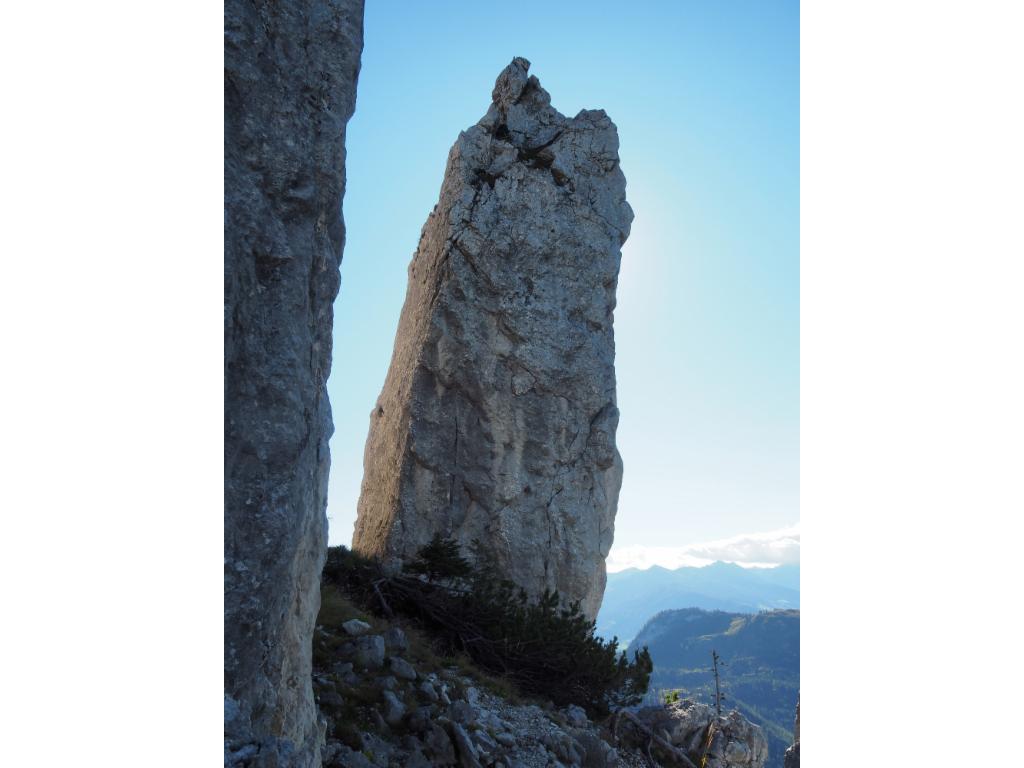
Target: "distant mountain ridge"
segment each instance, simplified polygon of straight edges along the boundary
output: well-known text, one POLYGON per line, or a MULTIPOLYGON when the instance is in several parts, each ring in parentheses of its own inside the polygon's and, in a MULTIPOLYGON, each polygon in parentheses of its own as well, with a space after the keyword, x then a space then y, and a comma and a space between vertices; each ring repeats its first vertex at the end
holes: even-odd
POLYGON ((726 697, 723 707, 738 710, 745 718, 762 727, 768 740, 769 752, 766 768, 782 768, 784 751, 793 741, 792 726, 800 685, 800 661, 799 610, 778 610, 749 614, 687 608, 659 613, 643 626, 633 642, 635 646, 648 646, 654 665, 649 693, 653 703, 670 690, 681 690, 681 695, 711 704, 714 700, 714 680, 711 670, 711 651, 716 651, 725 663, 721 671, 722 689, 726 697))
POLYGON ((630 642, 649 619, 661 611, 691 607, 740 613, 752 613, 768 609, 800 609, 799 585, 800 569, 799 564, 779 566, 775 568, 745 568, 732 563, 716 562, 704 567, 684 567, 672 570, 656 566, 646 570, 630 569, 609 575, 602 606, 597 618, 597 633, 606 639, 616 635, 623 644, 630 642))

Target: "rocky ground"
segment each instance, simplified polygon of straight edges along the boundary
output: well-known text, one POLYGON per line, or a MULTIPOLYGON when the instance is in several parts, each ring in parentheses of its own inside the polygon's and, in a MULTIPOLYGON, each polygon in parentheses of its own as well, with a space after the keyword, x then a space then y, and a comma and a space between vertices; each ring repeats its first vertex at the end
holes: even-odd
POLYGON ((359 612, 335 592, 328 590, 324 595, 326 623, 317 626, 313 683, 325 741, 321 757, 326 768, 388 768, 445 765, 473 768, 556 768, 574 766, 598 768, 649 766, 648 751, 657 765, 687 764, 668 756, 658 739, 680 749, 699 765, 708 743, 708 728, 713 725, 705 768, 761 768, 768 752, 763 733, 736 713, 716 719, 708 706, 684 700, 665 707, 648 707, 632 713, 636 720, 619 718, 613 735, 610 724, 592 722, 582 708, 525 700, 503 681, 474 669, 464 660, 438 658, 422 634, 359 612))

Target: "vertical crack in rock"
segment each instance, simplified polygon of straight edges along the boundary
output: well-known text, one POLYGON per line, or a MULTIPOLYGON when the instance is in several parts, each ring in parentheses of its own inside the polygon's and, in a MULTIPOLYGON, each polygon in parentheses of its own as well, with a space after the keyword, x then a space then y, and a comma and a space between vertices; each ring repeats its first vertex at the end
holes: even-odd
POLYGON ((328 441, 333 429, 325 384, 331 368, 332 320, 345 232, 342 217, 346 124, 353 112, 362 45, 363 0, 227 0, 225 4, 225 374, 224 649, 225 685, 225 765, 319 767, 321 737, 310 679, 313 628, 319 605, 319 577, 325 554, 328 441))
POLYGON ((498 76, 486 116, 459 136, 450 152, 438 204, 428 218, 408 271, 408 287, 389 372, 371 419, 354 542, 355 550, 394 563, 411 557, 438 532, 468 545, 478 539, 501 571, 534 595, 551 587, 595 617, 605 586, 605 559, 611 544, 623 466, 614 442, 617 424, 612 319, 621 252, 633 215, 626 201, 615 126, 602 110, 585 110, 570 119, 557 112, 524 58, 516 58, 498 76))

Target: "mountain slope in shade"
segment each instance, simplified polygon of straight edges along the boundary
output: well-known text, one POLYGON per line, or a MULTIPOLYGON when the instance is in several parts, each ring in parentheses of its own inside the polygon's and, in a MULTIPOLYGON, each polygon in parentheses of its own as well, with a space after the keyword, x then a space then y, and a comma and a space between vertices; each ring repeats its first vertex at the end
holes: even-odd
POLYGON ((629 642, 650 618, 661 611, 693 607, 742 613, 751 613, 766 609, 799 609, 799 565, 786 565, 768 569, 747 569, 731 563, 717 562, 704 567, 687 567, 671 570, 655 566, 646 570, 630 569, 609 575, 603 602, 597 621, 597 633, 606 639, 616 635, 623 644, 629 642))
POLYGON ((637 635, 633 645, 648 647, 654 664, 649 695, 653 703, 670 690, 681 690, 681 696, 711 704, 714 700, 715 683, 711 668, 712 650, 717 651, 724 663, 721 672, 722 690, 726 697, 724 707, 737 709, 746 718, 763 728, 769 744, 769 756, 765 768, 782 768, 784 751, 793 741, 792 724, 799 693, 799 610, 781 610, 750 614, 690 609, 664 611, 652 618, 637 635))

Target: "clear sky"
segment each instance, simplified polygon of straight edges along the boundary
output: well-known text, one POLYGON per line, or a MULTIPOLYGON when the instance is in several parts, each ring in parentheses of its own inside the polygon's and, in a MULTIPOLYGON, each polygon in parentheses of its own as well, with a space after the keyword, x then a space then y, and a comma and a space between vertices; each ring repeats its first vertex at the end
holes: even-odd
POLYGON ((364 52, 355 115, 349 125, 345 215, 348 231, 335 319, 334 364, 329 386, 336 428, 328 505, 331 545, 351 542, 370 412, 384 381, 406 286, 406 271, 426 217, 437 200, 448 151, 458 134, 485 114, 496 74, 515 56, 524 56, 559 110, 570 117, 583 108, 604 108, 618 127, 628 198, 636 217, 623 252, 615 324, 619 419, 618 444, 626 467, 616 522, 615 548, 676 547, 794 526, 798 520, 799 356, 799 3, 763 0, 516 2, 370 0, 366 7, 364 52))

